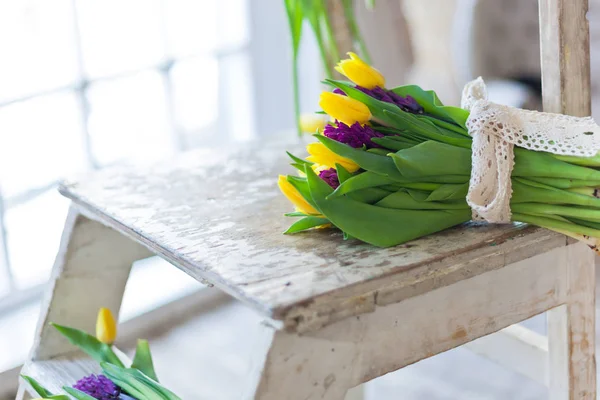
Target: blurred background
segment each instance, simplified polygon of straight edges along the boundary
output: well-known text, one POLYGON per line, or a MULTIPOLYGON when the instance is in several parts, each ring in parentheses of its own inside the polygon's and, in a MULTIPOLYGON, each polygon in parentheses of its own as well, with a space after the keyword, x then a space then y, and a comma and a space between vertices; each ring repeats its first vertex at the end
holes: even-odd
MULTIPOLYGON (((294 136, 290 38, 282 0, 0 0, 0 398, 11 398, 18 370, 32 345, 40 300, 52 267, 69 203, 54 190, 57 180, 121 162, 151 162, 196 147, 246 141, 259 137, 294 136)), ((389 88, 408 82, 435 90, 446 104, 459 105, 462 84, 481 74, 489 83, 492 99, 502 103, 539 110, 541 101, 537 0, 377 0, 374 11, 366 10, 362 0, 356 3, 357 18, 375 65, 386 75, 389 88)), ((156 258, 137 263, 127 288, 123 314, 125 337, 156 336, 158 366, 185 398, 236 399, 238 387, 225 383, 247 374, 247 339, 239 339, 238 328, 258 317, 237 305, 214 308, 228 299, 211 294, 208 301, 205 288, 156 258), (187 340, 197 342, 196 364, 205 356, 212 368, 203 373, 208 395, 199 396, 168 371, 178 371, 174 356, 187 340), (148 317, 158 306, 168 305, 168 322, 180 327, 167 336, 148 317)), ((370 398, 425 399, 528 399, 545 398, 545 388, 459 349, 382 378, 368 388, 370 398)), ((301 111, 316 112, 322 72, 317 47, 307 28, 300 52, 301 111)), ((600 0, 590 0, 590 15, 593 97, 600 99, 598 80, 600 41, 600 0)), ((529 322, 543 331, 543 320, 529 322)))

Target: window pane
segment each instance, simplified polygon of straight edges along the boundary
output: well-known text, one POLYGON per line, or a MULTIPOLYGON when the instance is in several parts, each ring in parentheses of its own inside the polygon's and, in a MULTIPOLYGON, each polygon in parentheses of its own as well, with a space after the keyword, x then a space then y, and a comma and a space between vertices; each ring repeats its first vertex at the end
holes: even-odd
POLYGON ((91 110, 89 121, 89 127, 93 152, 97 161, 102 164, 110 163, 124 158, 142 160, 150 160, 165 157, 174 150, 172 139, 167 121, 163 81, 159 73, 149 71, 137 74, 132 77, 109 81, 103 81, 92 84, 88 92, 88 97, 91 110))
POLYGON ((28 202, 6 210, 5 219, 11 268, 18 289, 23 289, 44 282, 48 279, 56 254, 68 208, 69 201, 63 197, 55 190, 50 190, 28 202))
POLYGON ((219 19, 218 29, 219 47, 233 47, 245 45, 249 40, 250 35, 249 18, 249 7, 248 0, 221 0, 219 3, 219 19))
POLYGON ((17 97, 73 83, 77 76, 77 65, 74 47, 74 23, 71 4, 71 0, 20 0, 18 1, 1 1, 0 6, 0 52, 2 59, 0 66, 0 102, 17 97))
POLYGON ((84 0, 77 0, 77 7, 83 52, 85 70, 92 77, 104 76, 126 71, 133 70, 158 63, 163 58, 165 45, 162 34, 161 23, 161 0, 104 0, 100 1, 84 0))
POLYGON ((4 196, 8 197, 31 188, 42 186, 53 182, 68 174, 85 169, 86 161, 84 156, 83 137, 79 107, 75 93, 61 93, 36 98, 0 108, 0 184, 4 196))
POLYGON ((216 49, 218 42, 217 36, 218 32, 217 22, 217 0, 170 0, 166 2, 166 22, 169 53, 173 56, 181 56, 208 52, 216 49))
POLYGON ((220 93, 222 96, 222 112, 219 117, 219 134, 223 134, 227 133, 228 136, 237 140, 245 140, 251 138, 255 135, 254 104, 253 99, 252 76, 250 59, 247 53, 239 53, 221 59, 220 93))
MULTIPOLYGON (((2 226, 0 226, 0 299, 8 293, 10 286, 8 265, 7 254, 6 255, 3 243, 3 237, 2 226)), ((2 212, 2 204, 0 203, 0 208, 0 212, 2 212)), ((0 202, 3 201, 0 198, 0 202)))
POLYGON ((219 76, 217 59, 201 57, 193 60, 177 63, 171 71, 171 76, 173 87, 174 110, 178 128, 182 130, 189 138, 186 142, 197 143, 199 139, 214 131, 218 115, 218 80, 219 76))

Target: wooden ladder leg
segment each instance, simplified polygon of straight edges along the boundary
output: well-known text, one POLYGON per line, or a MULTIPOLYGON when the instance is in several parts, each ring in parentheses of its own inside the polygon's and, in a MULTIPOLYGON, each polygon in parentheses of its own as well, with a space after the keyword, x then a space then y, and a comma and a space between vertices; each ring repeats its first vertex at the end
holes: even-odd
POLYGON ((16 396, 16 400, 32 400, 33 398, 27 391, 25 388, 25 385, 19 385, 18 391, 16 396))
POLYGON ((549 363, 549 381, 550 399, 555 400, 584 400, 596 399, 595 325, 595 275, 594 254, 583 242, 567 246, 567 264, 564 279, 566 283, 567 297, 567 303, 548 311, 549 363))
MULTIPOLYGON (((242 399, 271 400, 314 400, 318 399, 337 400, 344 400, 348 390, 356 385, 353 366, 359 362, 358 357, 359 353, 356 343, 336 341, 327 338, 311 336, 302 336, 276 330, 266 325, 262 337, 263 343, 255 348, 256 353, 253 383, 242 399)), ((360 390, 353 389, 352 396, 360 395, 360 390)), ((353 399, 360 400, 361 397, 348 397, 353 399)))
MULTIPOLYGON (((144 247, 96 221, 87 218, 72 207, 67 218, 56 260, 48 287, 45 293, 38 322, 34 344, 30 356, 30 360, 40 360, 52 358, 74 351, 74 347, 48 323, 52 322, 73 327, 89 332, 95 332, 96 315, 100 307, 108 308, 118 317, 124 290, 133 262, 151 255, 149 251, 144 247)), ((20 388, 19 393, 25 392, 20 388)))

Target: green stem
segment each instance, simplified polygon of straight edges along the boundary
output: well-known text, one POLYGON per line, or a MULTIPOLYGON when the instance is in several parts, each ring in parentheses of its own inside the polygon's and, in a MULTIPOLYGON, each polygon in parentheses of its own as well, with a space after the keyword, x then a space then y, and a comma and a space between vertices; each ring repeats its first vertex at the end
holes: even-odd
POLYGON ((300 106, 299 85, 298 62, 297 52, 294 52, 292 64, 293 64, 292 69, 293 88, 294 94, 294 112, 296 124, 297 133, 300 138, 302 135, 300 124, 300 106))
POLYGON ((523 222, 533 224, 545 228, 560 231, 570 232, 600 238, 600 230, 595 229, 561 221, 549 218, 541 217, 527 214, 513 213, 512 218, 513 221, 523 222))
POLYGON ((344 13, 348 22, 348 27, 350 30, 350 35, 352 35, 352 40, 358 43, 358 47, 362 56, 367 64, 372 64, 371 57, 368 50, 364 40, 358 28, 358 24, 356 22, 356 18, 354 18, 354 9, 353 5, 352 0, 343 0, 342 3, 344 7, 344 13))
POLYGON ((358 25, 354 16, 353 4, 351 0, 343 0, 342 2, 346 18, 348 25, 353 41, 357 42, 362 56, 367 64, 372 64, 372 60, 369 52, 362 36, 358 27, 358 25))
POLYGON ((332 69, 330 67, 328 60, 327 50, 323 41, 322 38, 317 37, 317 41, 319 49, 319 50, 323 64, 327 80, 328 79, 332 79, 333 77, 332 69))
POLYGON ((557 155, 553 155, 556 159, 577 165, 589 167, 600 167, 600 154, 597 154, 592 157, 581 157, 573 156, 557 155))
POLYGON ((574 217, 579 219, 600 222, 600 210, 580 207, 574 207, 535 203, 520 203, 520 204, 511 204, 511 210, 516 213, 526 214, 547 215, 555 215, 567 217, 574 217))
POLYGON ((324 2, 326 0, 322 0, 321 5, 322 9, 325 10, 322 14, 325 25, 325 27, 328 37, 328 41, 330 45, 330 49, 332 60, 334 63, 340 60, 340 56, 339 51, 329 16, 328 15, 324 2))

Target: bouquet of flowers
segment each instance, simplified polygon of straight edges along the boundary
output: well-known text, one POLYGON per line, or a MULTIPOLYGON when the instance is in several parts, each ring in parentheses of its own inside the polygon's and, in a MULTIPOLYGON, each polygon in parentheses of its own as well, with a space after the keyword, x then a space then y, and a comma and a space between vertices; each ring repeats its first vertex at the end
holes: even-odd
POLYGON ((114 349, 112 345, 116 338, 116 322, 110 310, 103 308, 99 310, 96 328, 96 337, 80 330, 56 324, 52 325, 73 344, 78 347, 100 364, 102 374, 93 374, 82 378, 71 386, 62 387, 67 394, 53 394, 31 377, 22 374, 22 378, 26 380, 42 399, 71 400, 71 396, 78 400, 182 400, 177 396, 160 384, 156 375, 148 343, 146 340, 139 340, 133 361, 129 361, 126 356, 114 349), (130 364, 129 368, 125 367, 125 363, 130 364))
MULTIPOLYGON (((297 210, 285 215, 300 218, 285 232, 289 234, 314 228, 335 227, 341 230, 346 238, 354 238, 381 247, 393 246, 472 220, 472 207, 467 200, 477 187, 478 179, 472 180, 475 157, 471 151, 477 139, 470 136, 469 128, 482 121, 472 121, 469 110, 443 105, 435 93, 413 85, 386 89, 384 76, 350 52, 350 58, 340 62, 336 69, 352 82, 325 80, 334 89, 321 94, 319 105, 332 119, 307 147, 308 157, 303 159, 288 153, 292 161, 291 165, 301 172, 297 175, 280 176, 278 184, 282 192, 295 206, 297 210)), ((594 248, 600 235, 600 154, 589 157, 554 154, 546 150, 557 143, 540 141, 531 145, 535 150, 514 146, 514 167, 508 176, 510 208, 507 221, 525 222, 558 231, 584 241, 594 248)), ((558 118, 575 118, 553 114, 537 113, 519 110, 539 118, 541 114, 558 118)), ((585 124, 593 124, 593 120, 585 119, 585 124)), ((595 132, 581 132, 592 136, 595 132)), ((498 130, 504 127, 498 122, 498 130)))

